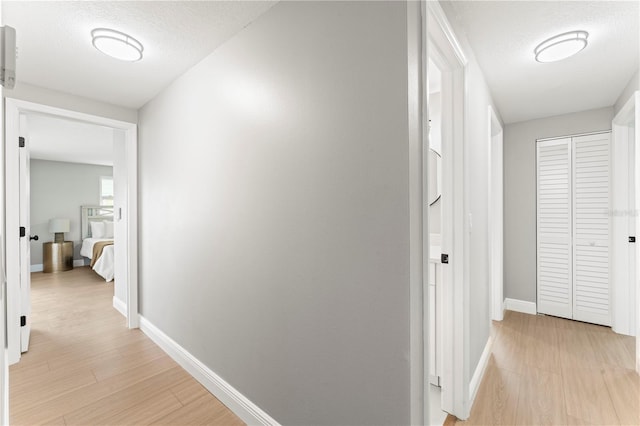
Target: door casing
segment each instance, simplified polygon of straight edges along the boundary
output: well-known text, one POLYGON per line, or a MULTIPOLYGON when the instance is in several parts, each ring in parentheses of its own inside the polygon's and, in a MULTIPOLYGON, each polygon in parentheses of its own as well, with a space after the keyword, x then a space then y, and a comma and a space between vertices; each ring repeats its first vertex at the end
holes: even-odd
POLYGON ((5 241, 7 284, 6 308, 7 312, 7 332, 8 364, 18 363, 20 356, 20 308, 21 304, 20 285, 20 245, 19 228, 20 224, 19 211, 19 179, 18 160, 19 154, 18 141, 21 115, 42 114, 123 130, 126 136, 126 164, 128 185, 126 217, 127 221, 127 241, 128 251, 126 276, 127 280, 127 327, 132 328, 139 328, 138 301, 138 244, 137 235, 138 231, 137 194, 137 128, 136 124, 20 100, 9 98, 5 99, 5 162, 5 204, 6 208, 5 241))

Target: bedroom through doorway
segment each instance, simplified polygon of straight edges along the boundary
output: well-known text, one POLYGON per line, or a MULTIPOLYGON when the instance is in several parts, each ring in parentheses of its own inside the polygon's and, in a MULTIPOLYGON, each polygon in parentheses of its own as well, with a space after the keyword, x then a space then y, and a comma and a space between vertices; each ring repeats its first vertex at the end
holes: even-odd
POLYGON ((136 125, 11 99, 7 99, 7 140, 11 140, 11 132, 20 143, 11 149, 7 143, 7 207, 7 228, 20 227, 20 235, 17 239, 7 238, 7 283, 9 364, 30 359, 40 345, 47 347, 71 344, 75 331, 86 338, 99 331, 82 329, 86 318, 103 311, 105 321, 116 321, 123 330, 137 327, 137 279, 131 280, 133 270, 137 276, 137 264, 132 264, 130 257, 136 253, 138 243, 130 236, 138 227, 130 220, 136 209, 131 206, 129 185, 135 185, 135 166, 130 172, 136 139, 136 125), (16 168, 9 160, 15 157, 19 158, 16 168))

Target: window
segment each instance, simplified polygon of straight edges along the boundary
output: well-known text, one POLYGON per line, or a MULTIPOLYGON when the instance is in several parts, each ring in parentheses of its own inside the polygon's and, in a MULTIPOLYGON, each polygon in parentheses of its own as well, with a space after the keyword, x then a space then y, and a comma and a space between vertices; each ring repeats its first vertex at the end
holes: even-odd
POLYGON ((109 176, 100 177, 100 205, 109 206, 114 206, 114 192, 113 177, 109 176))

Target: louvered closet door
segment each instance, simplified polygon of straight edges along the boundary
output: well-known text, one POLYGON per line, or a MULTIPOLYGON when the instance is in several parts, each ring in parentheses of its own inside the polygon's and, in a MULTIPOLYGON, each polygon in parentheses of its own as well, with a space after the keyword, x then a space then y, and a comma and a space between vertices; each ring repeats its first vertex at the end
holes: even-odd
POLYGON ((572 260, 571 163, 571 138, 537 142, 537 306, 538 312, 572 319, 573 298, 572 293, 572 260))
POLYGON ((573 185, 574 233, 574 249, 573 274, 574 282, 573 319, 610 326, 609 245, 609 201, 610 133, 573 137, 574 151, 573 185))

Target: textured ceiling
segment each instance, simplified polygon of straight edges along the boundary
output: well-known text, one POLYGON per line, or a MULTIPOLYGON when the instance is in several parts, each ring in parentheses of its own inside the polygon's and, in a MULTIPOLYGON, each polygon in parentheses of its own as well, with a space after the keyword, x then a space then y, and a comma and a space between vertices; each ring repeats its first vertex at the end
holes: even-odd
POLYGON ((2 1, 3 23, 16 28, 18 49, 17 76, 18 83, 23 82, 134 109, 138 109, 176 78, 271 7, 276 2, 224 1, 42 1, 2 1), (107 27, 128 33, 144 44, 144 59, 134 63, 121 62, 106 56, 92 47, 90 31, 98 27, 107 27))
POLYGON ((464 28, 470 44, 481 67, 503 120, 509 123, 609 106, 613 104, 639 66, 640 34, 639 26, 640 2, 636 1, 453 1, 445 5, 445 10, 455 15, 464 28), (576 56, 560 62, 542 64, 534 60, 533 50, 539 43, 552 36, 575 29, 589 31, 589 46, 576 56))
POLYGON ((90 124, 42 115, 29 114, 28 119, 29 143, 29 151, 32 159, 36 159, 100 165, 113 165, 113 139, 114 133, 113 129, 90 124))

